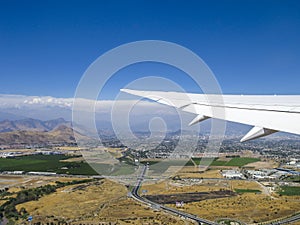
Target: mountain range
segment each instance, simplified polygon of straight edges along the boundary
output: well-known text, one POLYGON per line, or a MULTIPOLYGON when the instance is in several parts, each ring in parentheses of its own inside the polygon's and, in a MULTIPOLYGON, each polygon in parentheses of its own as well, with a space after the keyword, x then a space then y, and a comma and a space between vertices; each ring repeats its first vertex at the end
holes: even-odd
MULTIPOLYGON (((62 118, 47 120, 42 120, 30 118, 22 118, 24 119, 10 120, 7 119, 0 121, 0 145, 16 145, 14 144, 31 145, 35 144, 42 145, 46 145, 50 143, 55 144, 59 143, 66 144, 76 144, 76 138, 82 141, 91 141, 92 139, 87 131, 89 131, 83 127, 77 126, 75 131, 72 127, 72 123, 62 118)), ((252 127, 235 123, 227 122, 226 137, 229 138, 233 137, 240 138, 252 127)), ((132 132, 143 133, 148 133, 150 132, 148 123, 150 119, 147 114, 143 116, 131 126, 132 132)), ((110 136, 114 136, 115 133, 111 123, 109 120, 103 120, 96 122, 97 129, 100 135, 110 136)), ((178 130, 187 131, 184 126, 180 128, 180 121, 173 115, 165 116, 167 115, 162 115, 166 121, 166 125, 172 125, 165 131, 170 134, 178 130)), ((200 124, 200 134, 209 136, 211 127, 210 121, 208 120, 200 124)), ((278 133, 267 138, 299 138, 298 136, 282 133, 278 133)), ((188 120, 181 123, 184 124, 188 124, 188 120)), ((154 129, 153 131, 158 131, 154 129)))
POLYGON ((12 121, 6 120, 0 122, 0 145, 31 145, 66 144, 75 144, 76 142, 75 136, 83 140, 88 140, 89 138, 84 136, 79 132, 72 129, 71 122, 68 122, 61 118, 51 120, 43 121, 35 119, 30 118, 28 119, 24 119, 12 121))
POLYGON ((17 131, 7 132, 0 133, 0 145, 34 145, 61 144, 65 143, 68 144, 72 143, 76 143, 76 142, 72 128, 62 125, 51 131, 47 132, 35 131, 29 131, 21 130, 17 131))
POLYGON ((43 121, 38 119, 26 118, 27 119, 13 120, 4 120, 0 122, 0 133, 6 132, 19 131, 23 130, 24 131, 50 131, 58 127, 59 126, 64 125, 70 127, 71 127, 71 122, 68 122, 62 118, 61 118, 50 120, 43 121))

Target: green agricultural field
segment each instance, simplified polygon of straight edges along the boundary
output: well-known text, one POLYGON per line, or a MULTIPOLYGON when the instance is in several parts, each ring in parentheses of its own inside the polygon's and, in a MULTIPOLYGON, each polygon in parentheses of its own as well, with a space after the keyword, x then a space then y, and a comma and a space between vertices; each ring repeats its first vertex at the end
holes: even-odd
POLYGON ((87 175, 98 175, 86 162, 62 162, 59 160, 64 160, 69 158, 69 156, 63 155, 38 155, 23 156, 12 158, 0 158, 0 171, 23 171, 27 172, 31 171, 46 172, 55 172, 60 174, 64 174, 66 173, 70 174, 87 175))
MULTIPOLYGON (((232 158, 232 159, 228 161, 224 161, 218 160, 218 158, 213 159, 212 164, 211 162, 210 166, 234 166, 241 167, 247 164, 259 161, 261 160, 258 158, 238 157, 235 158, 232 158)), ((199 165, 201 160, 201 158, 193 158, 193 161, 197 164, 199 165)), ((211 159, 204 159, 203 162, 204 164, 211 161, 211 159)))
POLYGON ((205 165, 209 166, 207 165, 214 166, 221 166, 225 164, 227 162, 222 161, 218 161, 217 162, 218 158, 193 158, 193 161, 198 165, 200 165, 201 162, 201 165, 205 165))
POLYGON ((258 158, 252 158, 245 157, 241 158, 232 158, 228 163, 227 161, 226 166, 236 166, 241 167, 247 164, 260 161, 260 159, 258 158))
POLYGON ((293 196, 300 195, 300 187, 288 186, 281 186, 279 191, 278 193, 282 195, 293 196))

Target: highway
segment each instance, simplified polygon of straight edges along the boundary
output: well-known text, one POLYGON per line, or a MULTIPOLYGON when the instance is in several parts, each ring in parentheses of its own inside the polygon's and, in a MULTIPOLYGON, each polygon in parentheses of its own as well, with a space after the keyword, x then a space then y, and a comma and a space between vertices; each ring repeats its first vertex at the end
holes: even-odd
MULTIPOLYGON (((148 205, 152 208, 155 209, 159 209, 185 219, 189 219, 198 223, 199 224, 217 225, 218 223, 201 218, 200 218, 195 215, 194 215, 171 208, 157 203, 149 200, 140 196, 138 193, 144 179, 148 166, 143 166, 142 170, 139 176, 138 177, 136 185, 133 188, 131 192, 131 197, 140 202, 148 205)), ((274 222, 266 223, 264 224, 269 225, 278 225, 292 223, 300 220, 300 214, 297 214, 297 215, 274 222)))
POLYGON ((136 200, 145 204, 146 204, 155 209, 159 209, 165 211, 169 213, 174 214, 181 217, 181 218, 193 220, 199 224, 218 225, 215 222, 203 219, 191 214, 187 213, 168 207, 151 201, 145 198, 141 197, 138 193, 144 179, 144 177, 148 168, 148 166, 143 166, 141 173, 138 178, 137 181, 136 185, 133 188, 131 192, 131 197, 132 197, 136 200))
POLYGON ((287 224, 295 222, 300 220, 300 214, 297 214, 297 215, 284 219, 274 222, 272 222, 265 225, 276 225, 287 224))

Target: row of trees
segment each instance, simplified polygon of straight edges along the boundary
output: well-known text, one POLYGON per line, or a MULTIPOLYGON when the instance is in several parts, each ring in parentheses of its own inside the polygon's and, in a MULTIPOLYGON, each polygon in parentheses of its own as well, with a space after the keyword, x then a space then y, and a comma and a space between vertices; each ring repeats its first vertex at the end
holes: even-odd
POLYGON ((48 194, 52 193, 56 191, 56 185, 49 185, 49 184, 44 186, 30 189, 22 190, 18 192, 16 197, 9 198, 9 200, 2 205, 0 207, 0 216, 2 217, 4 216, 8 218, 12 218, 19 219, 20 216, 24 218, 26 218, 27 214, 26 210, 24 209, 19 212, 17 210, 15 206, 22 203, 34 200, 38 200, 41 197, 48 194))

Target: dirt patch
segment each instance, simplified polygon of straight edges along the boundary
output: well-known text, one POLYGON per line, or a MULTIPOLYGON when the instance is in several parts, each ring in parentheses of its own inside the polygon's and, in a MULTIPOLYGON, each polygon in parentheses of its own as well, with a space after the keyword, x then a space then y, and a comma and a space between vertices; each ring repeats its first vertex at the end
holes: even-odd
POLYGON ((276 163, 272 161, 268 161, 264 162, 265 161, 260 161, 258 162, 250 163, 245 166, 250 167, 255 167, 253 168, 258 169, 273 168, 278 167, 278 163, 276 163))
POLYGON ((186 203, 193 202, 197 202, 208 199, 224 198, 227 197, 236 196, 236 193, 228 190, 224 190, 224 191, 201 192, 183 193, 174 194, 158 195, 150 195, 144 196, 148 199, 152 201, 156 202, 160 204, 171 204, 176 202, 180 202, 182 201, 186 203))
POLYGON ((79 162, 84 161, 86 160, 82 157, 75 157, 73 158, 69 158, 64 160, 60 160, 60 162, 79 162))
POLYGON ((223 178, 219 170, 210 170, 202 171, 198 168, 200 167, 194 167, 188 166, 190 167, 185 166, 187 167, 183 167, 177 174, 180 178, 223 178))

